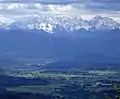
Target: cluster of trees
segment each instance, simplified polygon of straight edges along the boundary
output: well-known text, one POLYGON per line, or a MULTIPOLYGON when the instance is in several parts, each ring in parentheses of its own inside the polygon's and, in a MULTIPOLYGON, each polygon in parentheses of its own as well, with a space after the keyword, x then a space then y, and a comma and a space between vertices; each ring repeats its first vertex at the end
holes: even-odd
MULTIPOLYGON (((120 99, 120 85, 113 83, 113 87, 115 87, 116 93, 116 97, 114 98, 119 99, 120 99)), ((107 94, 106 99, 113 99, 108 95, 107 94)))

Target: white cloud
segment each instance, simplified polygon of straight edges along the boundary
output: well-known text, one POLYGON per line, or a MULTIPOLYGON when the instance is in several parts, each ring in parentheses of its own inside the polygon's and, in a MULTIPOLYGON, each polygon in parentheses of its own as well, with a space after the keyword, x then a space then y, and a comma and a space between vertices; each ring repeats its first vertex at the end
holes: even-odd
POLYGON ((0 11, 1 9, 0 13, 1 12, 5 11, 4 12, 10 11, 7 13, 11 13, 12 15, 12 13, 16 14, 14 13, 18 14, 20 12, 21 15, 22 11, 24 15, 25 13, 28 14, 32 12, 32 11, 36 13, 37 15, 39 11, 39 13, 45 13, 43 12, 48 13, 46 12, 50 13, 49 12, 52 14, 53 13, 58 14, 58 13, 62 14, 69 13, 67 14, 72 13, 76 13, 80 12, 84 10, 83 7, 84 6, 80 4, 76 4, 62 5, 56 5, 50 4, 46 5, 37 3, 33 4, 34 3, 29 4, 17 3, 9 3, 5 4, 0 4, 0 11), (25 12, 28 11, 27 13, 25 12), (78 8, 79 6, 79 10, 78 8))
POLYGON ((44 5, 46 4, 34 3, 28 3, 30 4, 26 3, 0 3, 0 15, 1 15, 8 18, 13 20, 14 19, 24 17, 36 15, 47 14, 74 14, 79 15, 86 19, 89 19, 97 15, 107 16, 116 18, 117 20, 120 16, 120 12, 119 11, 109 10, 98 10, 92 9, 92 10, 86 7, 86 4, 76 3, 69 4, 65 5, 57 4, 58 5, 54 4, 48 4, 44 5))

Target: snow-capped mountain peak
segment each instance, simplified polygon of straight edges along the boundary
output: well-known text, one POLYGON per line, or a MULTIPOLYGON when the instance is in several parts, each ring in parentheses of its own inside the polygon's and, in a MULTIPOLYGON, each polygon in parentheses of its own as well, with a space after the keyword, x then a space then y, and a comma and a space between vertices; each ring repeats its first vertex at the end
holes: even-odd
POLYGON ((109 29, 107 30, 112 29, 119 28, 120 27, 120 23, 117 22, 110 18, 106 17, 97 16, 93 18, 90 22, 90 23, 92 26, 92 28, 94 28, 98 30, 105 29, 109 29))
POLYGON ((2 23, 0 23, 0 27, 5 28, 14 29, 18 29, 16 28, 26 30, 26 29, 29 30, 35 29, 37 30, 41 30, 41 29, 49 33, 54 33, 55 31, 59 31, 64 30, 68 32, 73 32, 82 28, 86 29, 88 31, 92 29, 93 30, 109 30, 113 29, 120 28, 120 23, 119 23, 112 19, 111 18, 98 16, 95 17, 90 20, 83 20, 80 16, 76 16, 60 15, 42 15, 38 16, 35 16, 22 19, 16 21, 8 25, 6 25, 2 23))

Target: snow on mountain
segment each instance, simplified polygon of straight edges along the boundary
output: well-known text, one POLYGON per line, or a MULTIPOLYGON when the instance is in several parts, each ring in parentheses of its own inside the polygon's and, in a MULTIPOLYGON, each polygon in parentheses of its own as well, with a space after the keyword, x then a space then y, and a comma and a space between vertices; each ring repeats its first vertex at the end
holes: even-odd
POLYGON ((94 28, 98 30, 106 30, 107 28, 107 30, 111 29, 115 29, 120 27, 120 23, 117 22, 110 18, 106 17, 97 16, 95 17, 91 20, 90 19, 90 23, 92 27, 93 28, 94 28))
POLYGON ((119 23, 112 19, 111 18, 98 16, 95 17, 90 20, 84 20, 79 16, 60 15, 40 15, 42 16, 37 16, 21 19, 17 21, 10 24, 11 25, 6 25, 2 23, 0 23, 0 27, 2 28, 17 29, 22 29, 26 30, 27 29, 31 30, 34 29, 41 30, 41 29, 49 33, 54 33, 56 31, 60 31, 65 30, 69 32, 72 32, 78 30, 82 28, 86 29, 87 31, 92 30, 107 30, 116 29, 120 29, 120 23, 119 23))
POLYGON ((6 28, 7 30, 7 24, 0 22, 0 28, 6 28))

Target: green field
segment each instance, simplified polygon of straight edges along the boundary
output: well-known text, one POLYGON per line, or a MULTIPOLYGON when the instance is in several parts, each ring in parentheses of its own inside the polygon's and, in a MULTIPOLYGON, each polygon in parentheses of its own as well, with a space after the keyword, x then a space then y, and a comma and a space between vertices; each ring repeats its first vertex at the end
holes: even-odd
POLYGON ((62 85, 36 85, 32 86, 23 86, 15 87, 11 87, 5 88, 8 90, 6 91, 19 92, 24 92, 37 93, 47 94, 51 94, 53 92, 54 88, 58 88, 62 85))
POLYGON ((54 73, 40 73, 34 72, 30 72, 28 73, 20 73, 6 74, 8 75, 16 77, 20 77, 31 78, 50 78, 48 77, 57 78, 66 78, 78 76, 80 75, 65 74, 59 73, 60 74, 54 73))

